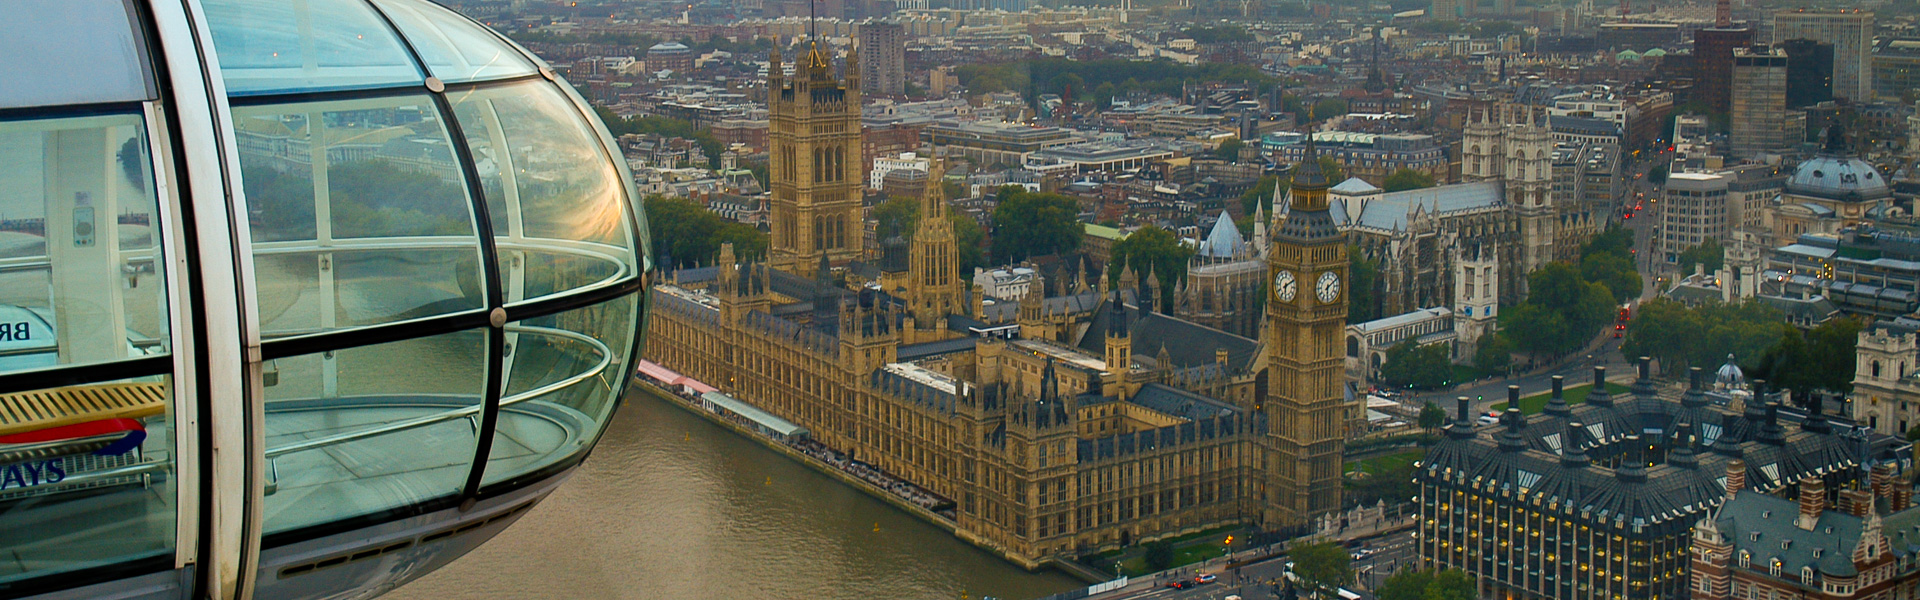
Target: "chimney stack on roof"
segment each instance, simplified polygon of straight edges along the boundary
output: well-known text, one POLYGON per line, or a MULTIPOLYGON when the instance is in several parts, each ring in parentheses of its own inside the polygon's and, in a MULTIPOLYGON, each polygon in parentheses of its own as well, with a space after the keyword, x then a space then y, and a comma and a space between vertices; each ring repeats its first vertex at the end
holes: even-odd
POLYGON ((1744 460, 1736 458, 1726 463, 1726 495, 1729 501, 1736 497, 1738 493, 1744 490, 1747 470, 1744 460))
POLYGON ((1826 495, 1824 482, 1817 477, 1810 476, 1803 478, 1799 483, 1798 498, 1799 510, 1795 525, 1803 530, 1813 531, 1821 514, 1826 508, 1826 495))

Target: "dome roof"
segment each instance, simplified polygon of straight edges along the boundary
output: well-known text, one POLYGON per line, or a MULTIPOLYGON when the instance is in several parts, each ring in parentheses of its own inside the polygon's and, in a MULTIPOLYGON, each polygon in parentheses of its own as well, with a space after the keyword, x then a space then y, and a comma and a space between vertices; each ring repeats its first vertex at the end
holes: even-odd
POLYGON ((1827 200, 1857 202, 1891 198, 1888 181, 1874 166, 1862 160, 1852 157, 1848 150, 1846 136, 1840 125, 1834 125, 1825 132, 1825 146, 1821 155, 1799 165, 1787 183, 1787 192, 1827 200))
POLYGON ((1726 363, 1716 371, 1716 379, 1718 384, 1727 387, 1732 387, 1744 384, 1744 374, 1741 368, 1736 364, 1734 354, 1728 354, 1726 363))
POLYGON ((684 52, 691 51, 689 47, 673 40, 652 45, 649 49, 649 53, 670 52, 684 52))
POLYGON ((1645 57, 1663 57, 1667 55, 1667 51, 1660 48, 1652 48, 1641 55, 1645 57))
POLYGON ((1629 61, 1636 61, 1640 59, 1642 55, 1632 50, 1626 50, 1617 54, 1616 56, 1618 60, 1629 61))
POLYGON ((1788 191, 1797 194, 1832 200, 1858 201, 1888 198, 1891 194, 1887 181, 1871 164, 1856 158, 1824 155, 1801 163, 1787 182, 1788 191))

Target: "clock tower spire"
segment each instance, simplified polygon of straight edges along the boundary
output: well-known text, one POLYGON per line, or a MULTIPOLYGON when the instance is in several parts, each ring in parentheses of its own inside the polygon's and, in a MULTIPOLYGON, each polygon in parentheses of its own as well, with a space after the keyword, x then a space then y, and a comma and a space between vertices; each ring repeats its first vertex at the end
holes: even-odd
POLYGON ((1339 508, 1346 408, 1342 388, 1344 377, 1342 352, 1347 306, 1348 251, 1345 239, 1329 214, 1328 183, 1310 133, 1302 162, 1294 170, 1288 213, 1273 234, 1267 259, 1275 282, 1267 306, 1266 328, 1268 393, 1261 407, 1268 420, 1268 432, 1261 442, 1265 468, 1261 491, 1262 519, 1268 527, 1300 524, 1339 508))

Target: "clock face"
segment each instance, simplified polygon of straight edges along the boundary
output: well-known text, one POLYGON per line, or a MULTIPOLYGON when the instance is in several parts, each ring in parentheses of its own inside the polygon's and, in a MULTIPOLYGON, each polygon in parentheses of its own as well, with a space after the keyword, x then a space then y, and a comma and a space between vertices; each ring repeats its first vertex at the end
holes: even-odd
POLYGON ((1295 298, 1297 291, 1297 284, 1294 274, 1289 271, 1280 271, 1274 280, 1275 292, 1281 300, 1290 302, 1295 298))
POLYGON ((1340 287, 1339 276, 1330 271, 1322 273, 1316 284, 1316 295, 1321 302, 1330 304, 1339 297, 1340 287))

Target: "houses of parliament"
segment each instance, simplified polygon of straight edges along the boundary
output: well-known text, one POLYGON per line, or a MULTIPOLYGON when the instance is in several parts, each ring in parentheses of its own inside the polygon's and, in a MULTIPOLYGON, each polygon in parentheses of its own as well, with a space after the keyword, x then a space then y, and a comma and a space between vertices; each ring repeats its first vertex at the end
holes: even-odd
POLYGON ((859 68, 849 63, 840 77, 829 55, 815 48, 787 75, 777 49, 769 73, 772 215, 771 248, 764 260, 744 260, 726 245, 713 266, 676 271, 655 284, 647 358, 810 430, 814 440, 953 501, 955 534, 1031 569, 1067 557, 1227 525, 1289 530, 1340 507, 1343 441, 1360 411, 1346 391, 1342 357, 1348 257, 1345 239, 1328 210, 1328 182, 1311 153, 1298 169, 1285 216, 1271 225, 1265 260, 1273 283, 1259 340, 1164 315, 1149 298, 1106 288, 1098 281, 1059 286, 1051 297, 1038 285, 1017 302, 991 303, 957 272, 955 239, 940 185, 925 185, 917 228, 904 257, 878 257, 862 248, 859 68))

